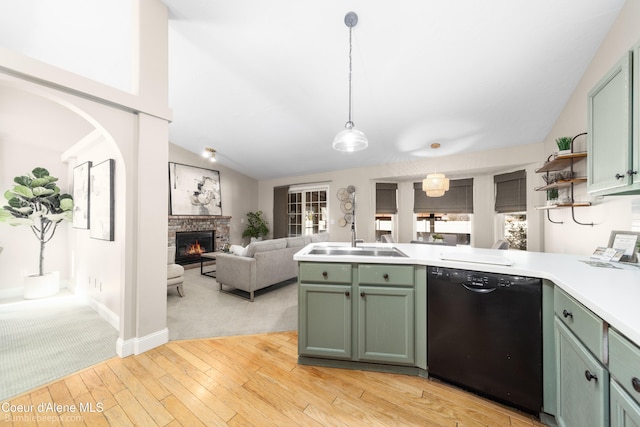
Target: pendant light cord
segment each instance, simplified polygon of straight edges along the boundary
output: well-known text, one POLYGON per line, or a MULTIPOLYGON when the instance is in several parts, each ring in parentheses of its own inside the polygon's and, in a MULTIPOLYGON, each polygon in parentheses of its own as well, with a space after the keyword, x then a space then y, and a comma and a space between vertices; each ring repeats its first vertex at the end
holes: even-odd
POLYGON ((351 128, 355 127, 352 121, 352 30, 353 26, 349 26, 349 64, 348 87, 348 102, 349 106, 348 117, 348 121, 345 125, 345 127, 351 128))

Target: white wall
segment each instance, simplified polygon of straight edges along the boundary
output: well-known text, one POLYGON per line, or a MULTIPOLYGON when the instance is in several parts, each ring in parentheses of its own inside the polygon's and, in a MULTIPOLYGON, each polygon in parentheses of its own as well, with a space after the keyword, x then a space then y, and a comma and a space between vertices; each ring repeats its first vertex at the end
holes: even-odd
POLYGON ((47 0, 22 0, 18 2, 0 2, 0 45, 4 47, 58 67, 126 91, 132 91, 132 56, 131 31, 133 0, 67 0, 54 2, 47 0))
MULTIPOLYGON (((125 205, 123 196, 126 192, 124 163, 117 147, 103 135, 96 131, 77 143, 64 153, 63 158, 68 162, 71 175, 74 167, 88 161, 94 166, 109 159, 114 159, 115 163, 114 170, 115 175, 114 184, 114 192, 116 196, 114 223, 115 228, 114 241, 107 241, 90 238, 90 230, 69 227, 69 258, 71 266, 71 286, 75 293, 86 297, 94 307, 113 323, 115 328, 119 328, 121 285, 124 268, 119 255, 124 251, 125 225, 125 205)), ((128 121, 132 126, 132 117, 128 121)))
POLYGON ((250 177, 224 166, 219 162, 213 163, 199 155, 174 144, 169 144, 169 161, 203 168, 217 170, 220 172, 222 205, 222 212, 223 216, 231 216, 230 227, 230 244, 243 244, 242 233, 246 225, 246 213, 258 210, 258 181, 250 177))
MULTIPOLYGON (((640 196, 622 196, 594 198, 586 194, 586 184, 575 187, 575 199, 579 201, 589 201, 593 203, 592 207, 575 209, 576 219, 581 222, 594 223, 594 227, 578 225, 574 223, 569 209, 556 210, 551 213, 553 221, 563 221, 563 224, 552 224, 547 221, 544 229, 545 251, 558 253, 589 254, 598 246, 606 246, 611 230, 631 230, 631 205, 633 200, 638 200, 640 196)), ((560 136, 572 136, 587 131, 587 96, 592 87, 599 81, 622 55, 640 40, 640 26, 637 21, 640 14, 640 0, 627 0, 614 24, 601 45, 558 119, 544 142, 546 156, 557 150, 555 139, 560 136)), ((584 160, 579 167, 586 168, 584 160)), ((581 149, 587 148, 582 144, 581 149)))
POLYGON ((529 250, 538 251, 542 249, 541 212, 534 209, 534 205, 543 203, 544 194, 532 191, 535 182, 533 170, 538 164, 531 164, 532 159, 541 159, 543 155, 543 144, 539 143, 503 149, 455 155, 405 162, 269 180, 261 181, 259 185, 259 206, 271 222, 273 215, 273 188, 277 186, 316 182, 329 182, 330 188, 329 201, 330 231, 332 241, 350 241, 350 227, 338 227, 338 220, 342 215, 336 193, 341 188, 353 184, 356 188, 356 221, 358 237, 370 242, 375 240, 375 182, 399 182, 398 197, 398 241, 407 242, 413 239, 413 183, 421 180, 427 173, 432 172, 436 163, 438 172, 443 172, 450 178, 474 178, 474 234, 472 245, 476 247, 491 247, 495 239, 494 220, 494 192, 493 175, 525 168, 527 172, 528 217, 530 234, 529 243, 529 250))

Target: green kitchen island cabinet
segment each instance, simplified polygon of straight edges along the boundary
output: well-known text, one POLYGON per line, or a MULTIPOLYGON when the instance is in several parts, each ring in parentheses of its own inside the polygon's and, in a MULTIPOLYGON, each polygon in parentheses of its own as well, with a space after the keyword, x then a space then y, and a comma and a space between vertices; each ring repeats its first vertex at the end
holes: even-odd
POLYGON ((358 360, 363 361, 413 365, 414 361, 414 325, 415 321, 414 310, 414 266, 399 266, 380 264, 359 264, 358 269, 358 283, 357 287, 358 309, 357 331, 358 353, 358 360))
POLYGON ((424 306, 416 310, 416 304, 426 305, 426 270, 425 266, 403 265, 299 262, 299 361, 303 363, 318 363, 334 366, 350 366, 364 368, 369 364, 388 366, 391 371, 398 367, 397 372, 405 372, 407 368, 415 373, 426 368, 426 319, 424 306), (421 283, 416 287, 416 276, 421 283), (421 344, 416 352, 416 342, 421 344), (416 301, 416 294, 422 297, 416 301))
POLYGON ((352 356, 352 268, 351 264, 329 263, 300 263, 299 270, 299 335, 298 340, 299 354, 309 356, 351 360, 352 356))

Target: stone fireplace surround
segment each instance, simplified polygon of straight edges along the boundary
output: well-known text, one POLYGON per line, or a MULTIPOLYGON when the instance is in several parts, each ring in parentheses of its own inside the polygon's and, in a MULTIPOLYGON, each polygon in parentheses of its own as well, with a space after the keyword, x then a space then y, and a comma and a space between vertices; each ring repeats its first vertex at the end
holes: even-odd
POLYGON ((230 216, 196 216, 186 215, 174 216, 170 215, 168 218, 168 245, 172 246, 176 244, 176 232, 189 231, 205 231, 214 230, 214 251, 219 251, 229 241, 230 235, 230 216))

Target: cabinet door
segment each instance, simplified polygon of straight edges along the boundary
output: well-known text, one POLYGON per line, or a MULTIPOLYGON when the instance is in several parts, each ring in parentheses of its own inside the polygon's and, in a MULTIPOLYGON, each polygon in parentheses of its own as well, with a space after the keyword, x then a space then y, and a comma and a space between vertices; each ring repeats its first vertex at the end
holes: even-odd
POLYGON ((415 358, 414 345, 414 292, 413 288, 358 286, 359 295, 353 296, 358 298, 358 359, 363 361, 386 362, 397 364, 413 364, 415 358))
POLYGON ((627 394, 617 383, 618 382, 611 380, 610 399, 611 402, 610 407, 611 427, 640 427, 640 405, 631 399, 627 394))
POLYGON ((352 355, 351 333, 352 325, 352 312, 351 285, 321 284, 308 284, 302 283, 299 287, 299 354, 303 356, 312 356, 327 357, 337 359, 350 359, 352 355))
POLYGON ((588 426, 599 427, 609 426, 609 378, 608 373, 604 368, 589 352, 557 317, 555 321, 557 388, 558 396, 556 420, 560 427, 588 426))
POLYGON ((607 194, 621 191, 632 182, 631 176, 626 173, 631 168, 632 156, 632 55, 629 51, 613 68, 591 91, 588 95, 588 133, 587 137, 588 153, 588 191, 597 194, 607 194))

